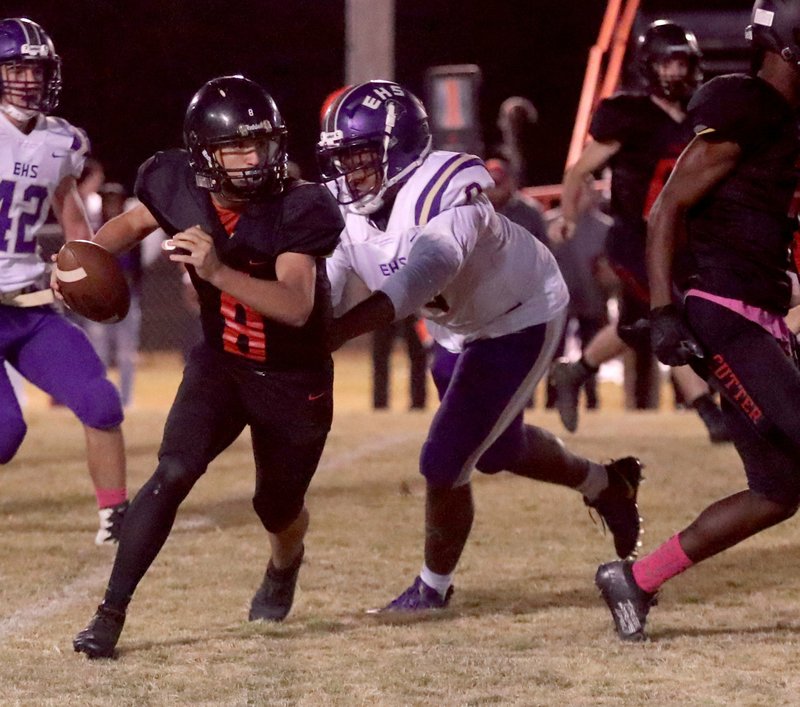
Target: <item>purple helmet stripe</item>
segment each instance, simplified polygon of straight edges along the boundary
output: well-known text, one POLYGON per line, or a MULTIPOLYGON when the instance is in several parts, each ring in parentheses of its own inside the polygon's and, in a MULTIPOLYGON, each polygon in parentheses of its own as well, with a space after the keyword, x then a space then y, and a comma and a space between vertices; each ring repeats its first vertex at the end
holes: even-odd
POLYGON ((471 155, 458 154, 450 158, 440 167, 421 192, 415 207, 415 224, 420 225, 425 225, 440 212, 442 199, 447 187, 454 176, 465 169, 476 166, 480 166, 484 163, 478 158, 471 155))
POLYGON ((40 45, 44 43, 39 35, 38 28, 34 23, 28 22, 24 22, 20 19, 13 19, 20 28, 25 39, 25 43, 31 45, 40 45))
POLYGON ((334 110, 329 111, 326 123, 325 130, 330 132, 335 131, 338 124, 339 112, 344 103, 357 87, 358 86, 353 86, 346 90, 336 99, 334 110))

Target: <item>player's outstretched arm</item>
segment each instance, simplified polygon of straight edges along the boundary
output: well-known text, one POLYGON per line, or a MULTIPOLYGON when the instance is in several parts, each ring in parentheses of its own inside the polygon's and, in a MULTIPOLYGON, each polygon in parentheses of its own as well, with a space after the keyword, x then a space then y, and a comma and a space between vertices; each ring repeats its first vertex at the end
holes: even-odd
POLYGON ((54 211, 63 230, 66 242, 79 239, 92 240, 92 230, 87 217, 85 207, 77 188, 77 183, 74 177, 68 176, 61 180, 54 193, 52 203, 54 211))
POLYGON ((341 317, 334 320, 329 333, 329 350, 334 351, 341 347, 345 342, 358 336, 391 324, 395 319, 395 310, 391 300, 386 294, 380 291, 376 291, 363 301, 348 311, 341 317))
POLYGON ((158 222, 145 205, 140 203, 133 208, 113 218, 104 224, 95 235, 93 240, 115 254, 125 251, 133 246, 159 227, 158 222))
POLYGON ((561 205, 561 216, 560 227, 555 230, 554 239, 560 242, 570 239, 574 233, 576 224, 581 215, 582 206, 586 201, 583 197, 587 185, 587 181, 592 179, 595 172, 605 166, 608 162, 621 148, 621 143, 617 141, 604 142, 592 141, 587 144, 578 160, 567 170, 562 184, 561 205))

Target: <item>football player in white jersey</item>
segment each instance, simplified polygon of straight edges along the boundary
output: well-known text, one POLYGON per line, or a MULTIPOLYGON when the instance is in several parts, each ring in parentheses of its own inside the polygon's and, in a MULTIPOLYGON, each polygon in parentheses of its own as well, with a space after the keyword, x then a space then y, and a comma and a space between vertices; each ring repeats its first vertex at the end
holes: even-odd
MULTIPOLYGON (((36 251, 36 235, 52 207, 68 240, 93 238, 76 185, 89 149, 85 134, 60 118, 47 115, 56 107, 61 86, 60 60, 48 35, 38 24, 22 17, 0 20, 0 363, 7 361, 29 381, 72 410, 84 425, 89 469, 98 502, 100 527, 94 541, 98 544, 116 543, 127 504, 125 457, 121 427, 123 416, 119 396, 83 331, 49 307, 53 295, 43 282, 47 266, 36 251)), ((0 465, 13 459, 26 433, 26 425, 4 367, 0 365, 0 465)))
POLYGON ((441 401, 421 453, 420 470, 426 480, 426 533, 424 565, 410 587, 380 611, 419 611, 446 607, 452 593, 452 577, 470 531, 473 517, 470 477, 473 467, 487 474, 502 471, 576 488, 601 515, 612 532, 617 552, 623 558, 635 552, 641 527, 636 500, 641 471, 638 460, 628 457, 604 466, 572 454, 549 432, 523 423, 523 409, 548 366, 562 331, 568 294, 557 265, 547 249, 530 233, 496 213, 482 190, 494 184, 481 160, 473 155, 431 150, 431 136, 424 107, 408 90, 390 81, 372 81, 343 90, 324 114, 318 153, 321 170, 345 211, 345 229, 328 269, 335 307, 350 277, 358 276, 373 293, 334 321, 331 346, 335 349, 345 341, 421 310, 437 343, 458 354, 453 367, 435 365, 432 370, 441 401))

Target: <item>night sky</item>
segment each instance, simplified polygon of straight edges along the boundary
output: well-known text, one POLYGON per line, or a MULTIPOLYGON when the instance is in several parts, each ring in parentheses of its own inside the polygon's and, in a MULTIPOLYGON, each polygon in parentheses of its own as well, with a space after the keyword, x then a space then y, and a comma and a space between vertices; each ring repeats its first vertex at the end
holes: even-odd
MULTIPOLYGON (((192 94, 206 81, 221 74, 242 73, 266 86, 278 103, 290 131, 290 154, 310 179, 316 176, 313 147, 317 138, 319 106, 327 94, 344 83, 344 0, 2 0, 3 16, 28 16, 48 30, 63 61, 64 92, 57 113, 89 132, 95 156, 105 164, 109 178, 132 186, 137 166, 156 150, 180 145, 183 114, 192 94)), ((479 101, 485 141, 489 149, 499 138, 494 123, 500 103, 510 95, 522 95, 532 100, 539 110, 540 122, 531 132, 530 183, 541 184, 560 181, 589 49, 595 40, 606 5, 599 0, 487 0, 469 2, 448 0, 396 0, 396 79, 424 98, 424 72, 431 65, 476 63, 484 74, 479 101)))

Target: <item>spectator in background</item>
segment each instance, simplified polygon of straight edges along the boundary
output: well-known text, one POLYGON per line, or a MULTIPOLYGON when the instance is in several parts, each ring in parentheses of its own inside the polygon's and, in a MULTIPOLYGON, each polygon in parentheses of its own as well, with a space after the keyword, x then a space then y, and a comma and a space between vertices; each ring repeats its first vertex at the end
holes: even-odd
POLYGON ((520 225, 531 233, 545 245, 549 245, 546 223, 538 205, 519 191, 519 186, 509 161, 503 157, 494 157, 486 160, 486 168, 494 181, 495 186, 486 188, 485 192, 497 212, 505 216, 511 221, 520 225))
POLYGON ((372 341, 373 389, 373 409, 385 409, 389 406, 390 392, 390 361, 394 340, 401 336, 405 343, 409 359, 410 405, 411 410, 420 410, 426 407, 427 362, 428 352, 419 332, 422 322, 417 315, 412 315, 373 332, 372 341))
MULTIPOLYGON (((518 182, 509 160, 502 156, 487 159, 485 165, 494 182, 494 186, 485 188, 485 193, 497 212, 505 216, 511 221, 521 226, 531 233, 540 241, 549 247, 546 225, 544 218, 536 203, 523 195, 518 188, 518 182)), ((435 358, 458 355, 449 352, 437 345, 433 348, 435 358)), ((451 371, 455 362, 447 364, 438 360, 431 365, 437 368, 446 365, 451 371)), ((533 407, 534 402, 532 397, 526 407, 533 407)), ((504 106, 515 99, 507 99, 504 106)), ((501 106, 501 117, 505 113, 501 106)))
MULTIPOLYGON (((549 242, 553 243, 552 249, 570 292, 568 316, 577 323, 577 334, 582 352, 600 331, 609 324, 608 311, 608 298, 619 283, 605 259, 605 242, 611 220, 599 207, 600 198, 599 193, 590 182, 586 182, 580 194, 579 209, 580 215, 572 238, 565 241, 560 239, 558 234, 560 210, 553 210, 548 229, 549 242)), ((586 404, 590 410, 599 406, 595 372, 581 383, 586 395, 586 404)), ((552 396, 557 394, 551 382, 552 396)), ((563 356, 564 345, 561 350, 563 356)))
MULTIPOLYGON (((127 281, 132 296, 128 315, 121 321, 111 324, 86 321, 84 327, 94 347, 104 364, 108 367, 115 363, 119 371, 119 387, 122 404, 125 408, 131 404, 138 355, 141 320, 142 275, 143 271, 141 244, 137 244, 130 250, 118 255, 118 260, 127 281)), ((123 185, 115 182, 107 182, 99 187, 98 193, 101 200, 100 226, 125 211, 127 193, 123 185)))
POLYGON ((498 151, 508 162, 515 183, 519 185, 526 185, 530 184, 528 172, 528 156, 531 145, 530 132, 538 121, 538 112, 533 103, 526 98, 519 96, 511 96, 503 101, 498 111, 497 125, 501 133, 501 144, 498 151))
POLYGON ((87 157, 84 167, 77 184, 78 192, 84 204, 88 220, 95 233, 104 222, 102 214, 102 198, 100 192, 101 188, 105 181, 105 172, 101 163, 93 157, 87 157))

